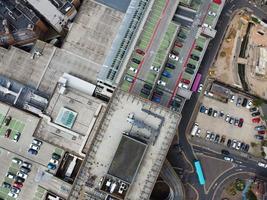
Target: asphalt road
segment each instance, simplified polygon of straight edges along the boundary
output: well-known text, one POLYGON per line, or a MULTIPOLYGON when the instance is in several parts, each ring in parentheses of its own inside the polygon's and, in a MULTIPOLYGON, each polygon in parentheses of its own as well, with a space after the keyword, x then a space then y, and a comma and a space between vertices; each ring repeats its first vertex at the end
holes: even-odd
MULTIPOLYGON (((254 14, 260 18, 267 18, 267 13, 251 4, 250 4, 245 0, 229 0, 225 5, 222 12, 215 29, 218 30, 216 36, 210 43, 204 57, 200 67, 199 71, 202 75, 202 81, 206 79, 208 72, 209 68, 212 64, 216 56, 219 49, 227 28, 231 19, 232 13, 240 9, 245 8, 249 8, 254 14)), ((248 161, 241 160, 242 164, 240 166, 239 162, 233 169, 226 172, 221 176, 217 180, 211 187, 212 189, 206 195, 203 187, 199 185, 196 175, 194 176, 189 176, 189 179, 186 181, 195 187, 199 194, 199 199, 212 200, 215 194, 214 194, 218 186, 224 180, 228 177, 236 173, 241 171, 246 172, 252 172, 258 175, 266 177, 266 171, 264 174, 264 169, 255 166, 257 165, 254 161, 246 160, 248 161)), ((196 158, 190 145, 186 137, 186 130, 188 125, 195 106, 198 100, 198 94, 194 93, 189 101, 187 101, 183 109, 182 114, 182 119, 178 128, 179 132, 179 141, 177 141, 185 153, 188 160, 192 163, 196 158)), ((173 164, 175 165, 175 159, 173 156, 171 159, 173 164)), ((201 147, 200 151, 207 153, 205 149, 201 147)), ((212 154, 212 156, 216 157, 220 156, 217 154, 212 154)), ((235 157, 236 161, 240 161, 241 158, 236 158, 235 157)), ((170 151, 174 151, 171 148, 170 151)))

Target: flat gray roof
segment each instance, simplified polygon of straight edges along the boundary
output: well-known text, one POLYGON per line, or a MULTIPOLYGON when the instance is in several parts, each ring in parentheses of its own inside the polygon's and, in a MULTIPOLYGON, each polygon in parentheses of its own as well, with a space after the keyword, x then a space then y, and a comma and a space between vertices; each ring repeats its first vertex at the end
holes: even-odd
POLYGON ((123 135, 112 162, 108 171, 108 175, 109 174, 116 177, 129 183, 131 183, 134 178, 140 164, 145 153, 145 152, 147 145, 141 142, 127 136, 123 135))
POLYGON ((132 0, 125 0, 121 1, 115 0, 95 0, 98 2, 110 7, 114 9, 125 13, 131 1, 132 0))

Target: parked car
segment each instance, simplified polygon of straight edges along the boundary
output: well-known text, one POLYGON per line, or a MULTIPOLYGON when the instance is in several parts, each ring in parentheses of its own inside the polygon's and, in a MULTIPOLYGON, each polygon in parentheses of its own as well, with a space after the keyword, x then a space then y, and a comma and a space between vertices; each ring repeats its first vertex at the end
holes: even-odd
POLYGON ((237 99, 236 106, 240 107, 239 106, 241 105, 242 99, 243 98, 239 97, 237 99))
POLYGON ((231 100, 229 101, 233 103, 235 100, 235 95, 232 95, 230 99, 231 100))
POLYGON ((30 148, 29 150, 28 148, 28 153, 33 155, 37 155, 38 153, 39 152, 35 150, 30 148))
POLYGON ((154 92, 155 95, 162 96, 163 94, 163 92, 159 90, 156 89, 154 92))
POLYGON ((197 45, 195 48, 197 50, 201 52, 203 49, 202 47, 197 45))
POLYGON ((52 153, 52 158, 56 160, 58 160, 62 157, 60 155, 56 153, 52 153))
POLYGON ((144 88, 141 89, 141 93, 142 93, 148 96, 150 94, 150 90, 148 90, 144 88))
POLYGON ((145 52, 144 51, 140 49, 136 49, 136 52, 141 55, 145 55, 145 52))
POLYGON ((200 93, 201 92, 203 88, 203 84, 200 84, 198 89, 198 93, 200 93))
POLYGON ((124 79, 125 80, 131 83, 132 83, 134 79, 128 76, 125 76, 124 79))
POLYGON ((33 144, 40 146, 42 145, 42 141, 41 141, 37 139, 33 139, 32 141, 32 145, 33 144))
POLYGON ((21 166, 20 169, 20 171, 26 174, 28 174, 31 170, 30 169, 23 166, 21 166))
POLYGON ((151 90, 152 88, 152 86, 146 83, 145 83, 143 87, 148 90, 151 90))
POLYGON ((183 47, 183 44, 180 42, 176 41, 175 44, 175 46, 179 47, 183 47))
POLYGON ((30 150, 31 149, 38 151, 40 148, 40 146, 33 144, 31 144, 30 146, 30 150))
POLYGON ((27 174, 20 171, 18 173, 17 171, 17 176, 22 178, 25 179, 29 176, 27 174))
POLYGON ((239 120, 238 127, 242 128, 241 127, 243 126, 244 120, 245 119, 241 118, 239 120))
POLYGON ((210 140, 211 132, 210 131, 206 131, 206 140, 210 140))
POLYGON ((260 130, 259 132, 258 130, 258 134, 263 134, 264 136, 265 132, 264 130, 260 130))
POLYGON ((247 109, 250 109, 253 105, 253 100, 248 100, 248 102, 246 106, 247 109))
POLYGON ((215 17, 216 15, 216 13, 211 11, 210 12, 209 10, 208 15, 211 16, 215 17))
POLYGON ((9 193, 8 191, 8 196, 15 199, 19 196, 17 195, 19 194, 13 193, 10 191, 9 193))
POLYGON ((254 107, 252 108, 250 108, 249 111, 252 112, 258 111, 258 108, 254 107))
POLYGON ((158 80, 157 84, 159 85, 166 86, 166 82, 162 81, 163 80, 158 80))
POLYGON ((246 144, 244 150, 246 152, 248 152, 250 147, 248 144, 246 144))
POLYGON ((21 134, 22 133, 18 132, 14 135, 13 140, 14 142, 18 142, 19 138, 20 139, 21 134))
POLYGON ((15 194, 17 194, 22 190, 16 187, 11 187, 10 191, 15 194))
POLYGON ((159 68, 154 66, 151 66, 150 69, 156 72, 159 72, 159 68))
POLYGON ((227 122, 231 121, 230 120, 230 115, 226 115, 225 120, 227 122))
POLYGON ((192 75, 194 74, 194 71, 192 69, 188 68, 186 68, 185 71, 186 72, 192 75))
POLYGON ((211 132, 210 141, 214 141, 216 136, 214 135, 216 134, 212 133, 211 132))
POLYGON ((258 162, 258 166, 265 168, 267 168, 267 164, 260 162, 258 162))
POLYGON ((178 57, 179 56, 179 52, 175 51, 176 50, 172 50, 171 53, 172 54, 178 57))
POLYGON ((232 124, 234 123, 234 118, 232 117, 230 117, 229 123, 232 124))
POLYGON ((135 64, 140 64, 140 60, 136 59, 137 58, 132 58, 132 62, 137 63, 135 64))
POLYGON ((246 107, 248 102, 248 99, 246 98, 244 98, 242 104, 241 103, 242 107, 246 107))
POLYGON ((254 135, 254 137, 258 140, 263 140, 264 138, 264 136, 260 135, 254 135))
POLYGON ((214 142, 219 143, 220 137, 219 133, 218 135, 217 133, 214 140, 214 142))
POLYGON ((160 103, 161 99, 161 98, 157 96, 153 96, 152 99, 152 101, 156 103, 160 103))
POLYGON ((217 110, 213 110, 213 117, 215 117, 215 119, 218 115, 218 111, 217 110))
POLYGON ((22 188, 23 187, 23 183, 18 182, 14 182, 13 186, 17 188, 22 188))
POLYGON ((182 78, 181 81, 181 82, 186 84, 190 84, 190 80, 182 78))
POLYGON ((260 114, 259 110, 258 112, 255 112, 251 114, 253 118, 254 117, 261 115, 260 114))
POLYGON ((228 157, 224 157, 224 160, 231 162, 233 162, 233 158, 228 157))
POLYGON ((24 161, 22 165, 22 166, 27 168, 30 169, 31 169, 32 165, 31 163, 27 162, 24 161))
POLYGON ((252 121, 254 123, 259 123, 261 121, 260 117, 255 117, 257 118, 253 118, 252 121))
POLYGON ((257 131, 265 131, 266 130, 266 126, 262 125, 258 126, 256 126, 255 129, 257 131))
POLYGON ((237 145, 237 141, 235 140, 234 139, 231 145, 233 146, 231 147, 235 149, 237 145))
POLYGON ((200 108, 200 112, 202 113, 205 113, 206 109, 206 107, 202 105, 200 108))
POLYGON ((11 129, 7 129, 5 133, 5 137, 8 138, 9 138, 11 133, 11 129))
POLYGON ((224 117, 224 112, 222 111, 219 112, 219 117, 222 118, 224 117))
POLYGON ((193 60, 198 61, 199 59, 199 57, 193 54, 190 55, 190 56, 193 60))
POLYGON ((231 139, 228 139, 227 143, 227 147, 231 147, 232 141, 231 139))
POLYGON ((55 170, 57 166, 56 165, 52 163, 48 163, 47 168, 51 170, 55 170))
POLYGON ((237 119, 234 119, 234 125, 237 126, 238 126, 239 122, 239 119, 235 118, 237 119))
POLYGON ((173 54, 169 54, 169 58, 173 60, 178 61, 179 59, 179 57, 173 54))
POLYGON ((6 175, 6 177, 10 179, 14 179, 16 176, 16 175, 10 172, 9 171, 6 175))
POLYGON ((162 76, 164 76, 168 78, 171 78, 171 73, 169 73, 169 72, 165 70, 162 72, 162 76))
POLYGON ((220 143, 224 144, 223 143, 225 142, 226 136, 224 134, 221 138, 220 143))
POLYGON ((210 107, 208 110, 208 115, 211 116, 213 111, 212 107, 211 109, 210 107))
POLYGON ((188 62, 187 67, 192 69, 193 70, 197 69, 196 68, 196 66, 190 63, 189 64, 188 62))
POLYGON ((134 73, 137 73, 137 69, 133 68, 135 67, 131 67, 128 69, 134 73))
POLYGON ((4 125, 7 126, 10 124, 12 117, 11 116, 7 116, 4 121, 4 125))
POLYGON ((4 188, 10 189, 11 188, 11 184, 6 182, 3 182, 1 187, 4 188))
POLYGON ((174 65, 170 63, 166 63, 166 67, 170 68, 171 69, 175 69, 175 65, 174 65))
POLYGON ((231 153, 227 150, 222 149, 221 152, 221 153, 225 155, 229 155, 231 153))
POLYGON ((25 179, 24 179, 20 177, 16 176, 15 178, 15 182, 22 183, 24 183, 25 179))
POLYGON ((12 162, 16 164, 20 165, 24 162, 20 159, 15 157, 13 159, 12 157, 12 162))

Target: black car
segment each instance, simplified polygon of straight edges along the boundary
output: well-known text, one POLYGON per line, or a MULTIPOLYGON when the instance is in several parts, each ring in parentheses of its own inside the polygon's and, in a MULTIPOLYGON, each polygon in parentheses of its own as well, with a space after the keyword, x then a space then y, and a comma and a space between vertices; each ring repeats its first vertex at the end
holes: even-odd
POLYGON ((10 117, 12 116, 8 116, 6 117, 4 122, 5 126, 8 126, 10 123, 12 118, 10 117))
POLYGON ((20 171, 26 174, 28 174, 31 170, 30 169, 23 166, 21 166, 20 169, 20 171))
POLYGON ((137 58, 132 58, 132 62, 137 63, 135 64, 140 64, 140 60, 136 59, 137 58))
POLYGON ((188 63, 187 66, 189 68, 194 69, 192 70, 196 69, 196 66, 190 63, 188 63))
POLYGON ((253 117, 261 115, 260 114, 259 110, 258 112, 255 112, 251 114, 252 116, 253 117))
POLYGON ((258 110, 258 108, 254 107, 249 109, 250 112, 254 112, 258 110))
POLYGON ((142 93, 146 95, 149 95, 150 93, 150 91, 144 88, 142 88, 141 90, 141 94, 142 93))
POLYGON ((190 57, 194 60, 197 61, 199 60, 199 57, 193 54, 192 53, 190 57))
POLYGON ((216 134, 214 142, 215 141, 217 144, 219 142, 220 136, 219 134, 216 134))
POLYGON ((3 189, 4 188, 10 189, 11 188, 11 184, 7 183, 8 182, 3 182, 2 185, 3 189))
POLYGON ((202 47, 198 46, 196 46, 195 49, 199 51, 202 51, 204 49, 202 47))
POLYGON ((62 157, 58 154, 56 153, 53 153, 52 156, 53 159, 58 160, 62 157))
POLYGON ((228 139, 227 143, 227 147, 231 147, 232 141, 231 139, 228 139))
POLYGON ((240 148, 243 152, 245 149, 246 144, 243 142, 242 141, 240 148))
POLYGON ((25 179, 22 178, 18 176, 15 177, 15 182, 22 183, 24 183, 25 179))
POLYGON ((250 147, 247 143, 244 148, 244 151, 247 152, 249 151, 249 147, 250 147))
POLYGON ((144 84, 144 88, 150 90, 152 89, 152 86, 148 84, 144 84))
POLYGON ((170 63, 166 63, 166 67, 170 68, 171 69, 175 69, 175 65, 174 65, 170 63))
POLYGON ((194 71, 192 69, 188 68, 186 68, 185 71, 190 74, 193 75, 194 73, 194 71))
POLYGON ((248 100, 247 98, 244 98, 242 104, 241 103, 242 107, 246 107, 248 100))
POLYGON ((210 107, 208 110, 208 115, 211 116, 213 111, 212 107, 211 109, 210 107))
MULTIPOLYGON (((222 148, 221 153, 225 155, 229 155, 231 153, 228 151, 223 149, 222 148)), ((228 139, 228 141, 229 141, 229 140, 228 139)), ((230 139, 230 141, 231 141, 231 140, 230 139)))

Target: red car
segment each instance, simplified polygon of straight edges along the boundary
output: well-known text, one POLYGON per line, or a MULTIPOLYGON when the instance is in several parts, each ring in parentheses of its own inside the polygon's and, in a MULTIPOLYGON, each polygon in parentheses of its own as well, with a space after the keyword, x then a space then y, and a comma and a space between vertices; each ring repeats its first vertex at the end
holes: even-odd
POLYGON ((253 118, 252 121, 254 123, 258 123, 262 120, 258 117, 257 118, 253 118))
POLYGON ((8 138, 9 138, 9 137, 11 133, 11 129, 7 129, 5 133, 5 137, 8 138))
POLYGON ((175 42, 175 46, 179 47, 183 47, 183 44, 179 42, 175 42))
POLYGON ((136 52, 141 55, 145 55, 145 52, 140 49, 136 49, 136 52))
POLYGON ((262 131, 258 131, 259 134, 265 134, 265 131, 263 129, 262 131))
POLYGON ((240 129, 243 125, 244 119, 242 118, 240 118, 238 123, 238 127, 240 127, 240 129))
POLYGON ((16 182, 12 185, 15 187, 21 189, 23 186, 23 184, 19 182, 16 182))
POLYGON ((180 81, 186 84, 190 84, 190 80, 184 79, 183 79, 180 81))

